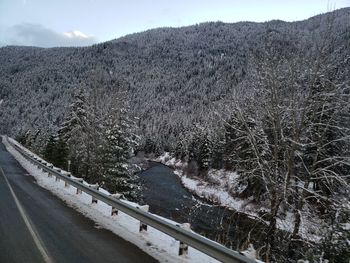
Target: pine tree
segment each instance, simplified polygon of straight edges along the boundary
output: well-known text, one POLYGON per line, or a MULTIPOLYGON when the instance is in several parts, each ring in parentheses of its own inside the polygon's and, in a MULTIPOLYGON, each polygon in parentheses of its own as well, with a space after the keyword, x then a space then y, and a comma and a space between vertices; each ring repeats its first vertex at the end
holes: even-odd
POLYGON ((69 153, 68 159, 72 160, 71 161, 71 171, 77 176, 81 176, 85 178, 89 178, 89 164, 90 152, 88 130, 89 127, 88 116, 89 109, 87 97, 84 89, 80 89, 75 96, 75 99, 73 103, 70 107, 70 111, 68 115, 65 119, 59 130, 59 136, 64 142, 67 145, 69 153))
POLYGON ((157 152, 157 148, 156 144, 153 139, 149 138, 146 139, 146 140, 143 148, 146 154, 155 153, 157 152))
POLYGON ((207 133, 202 134, 201 139, 202 140, 198 141, 199 145, 199 151, 198 162, 200 170, 200 171, 204 176, 207 173, 210 167, 211 163, 211 157, 212 149, 211 143, 209 139, 209 137, 207 133))
POLYGON ((176 144, 174 151, 175 157, 179 159, 184 160, 188 153, 187 150, 188 142, 186 137, 185 134, 182 134, 177 137, 179 137, 176 144))
POLYGON ((55 136, 51 135, 45 147, 43 154, 44 159, 49 162, 53 163, 54 161, 54 150, 56 146, 55 136))
POLYGON ((138 196, 138 191, 139 189, 136 178, 129 170, 128 158, 130 157, 130 153, 136 145, 134 133, 132 131, 133 122, 128 115, 126 109, 113 109, 111 114, 107 117, 105 128, 105 146, 103 150, 102 157, 103 176, 102 185, 111 192, 117 192, 122 194, 129 199, 136 199, 138 196))
POLYGON ((222 169, 224 166, 224 154, 225 146, 224 133, 220 130, 219 129, 218 134, 214 139, 212 143, 212 153, 211 164, 212 168, 217 169, 222 169))
POLYGON ((321 241, 321 246, 317 249, 319 250, 314 252, 314 254, 318 254, 322 260, 318 259, 317 262, 326 262, 323 260, 328 260, 329 263, 335 263, 348 262, 350 258, 350 248, 349 244, 350 236, 350 231, 349 222, 350 212, 349 207, 342 205, 336 209, 331 210, 328 215, 328 219, 330 219, 327 225, 323 227, 323 234, 321 241))
POLYGON ((68 154, 69 156, 68 148, 66 143, 60 136, 56 136, 53 150, 52 155, 52 162, 54 165, 63 169, 67 169, 68 163, 68 154))
POLYGON ((202 127, 196 125, 194 132, 191 142, 188 147, 188 172, 195 176, 201 175, 202 176, 206 176, 208 171, 211 167, 212 153, 212 144, 210 140, 208 132, 202 127))
POLYGON ((234 164, 235 156, 234 158, 235 148, 235 144, 236 132, 234 127, 236 126, 235 120, 236 119, 231 117, 225 124, 224 129, 224 156, 223 154, 224 168, 228 170, 235 169, 234 164))

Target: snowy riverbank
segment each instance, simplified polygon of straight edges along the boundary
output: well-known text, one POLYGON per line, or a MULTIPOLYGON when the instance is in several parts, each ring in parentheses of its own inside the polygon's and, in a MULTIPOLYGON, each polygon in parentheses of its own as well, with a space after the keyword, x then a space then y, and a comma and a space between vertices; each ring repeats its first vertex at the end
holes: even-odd
MULTIPOLYGON (((251 217, 267 224, 269 223, 261 217, 262 214, 268 212, 267 204, 263 201, 258 204, 249 199, 246 199, 235 197, 235 193, 243 190, 238 183, 239 176, 236 172, 232 171, 210 169, 205 180, 203 178, 195 177, 189 177, 186 173, 186 163, 173 157, 167 152, 166 152, 154 160, 170 167, 174 168, 174 173, 180 177, 182 184, 188 191, 210 202, 245 214, 251 217)), ((300 233, 303 238, 313 242, 318 242, 321 238, 320 227, 321 221, 310 213, 304 213, 310 215, 308 216, 302 215, 302 220, 300 229, 300 233)), ((286 210, 281 213, 277 221, 277 227, 282 230, 292 232, 294 221, 294 214, 290 211, 286 210)))

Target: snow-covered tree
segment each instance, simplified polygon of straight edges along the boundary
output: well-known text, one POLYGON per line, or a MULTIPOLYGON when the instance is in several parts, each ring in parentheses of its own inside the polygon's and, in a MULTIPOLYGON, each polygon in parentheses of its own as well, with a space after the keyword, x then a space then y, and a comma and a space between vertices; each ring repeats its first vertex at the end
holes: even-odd
POLYGON ((48 161, 49 162, 53 162, 54 158, 55 159, 54 155, 54 151, 56 143, 55 138, 53 135, 51 135, 45 147, 43 154, 44 159, 48 161))
POLYGON ((189 168, 193 168, 193 175, 199 175, 206 176, 211 164, 211 160, 212 148, 211 141, 208 132, 203 128, 205 127, 197 126, 196 125, 191 142, 188 148, 188 158, 189 168))
POLYGON ((264 173, 268 173, 269 171, 265 165, 271 161, 271 156, 266 135, 259 121, 258 124, 254 119, 237 106, 229 121, 225 122, 226 138, 226 147, 225 151, 226 155, 226 165, 240 174, 240 184, 245 187, 241 194, 242 197, 251 197, 255 200, 259 200, 266 191, 267 184, 268 182, 263 178, 265 177, 264 173))
POLYGON ((89 127, 89 118, 88 120, 89 108, 88 101, 86 91, 81 87, 75 95, 74 102, 70 106, 70 110, 67 116, 61 126, 58 133, 60 138, 62 138, 67 145, 69 152, 68 159, 71 160, 71 168, 72 172, 78 176, 81 176, 88 179, 89 173, 89 169, 90 161, 89 163, 90 152, 88 131, 89 127))
POLYGON ((62 138, 57 135, 51 135, 49 138, 47 143, 44 149, 43 155, 44 159, 50 162, 54 165, 63 169, 67 169, 68 167, 68 160, 67 162, 68 154, 68 149, 66 143, 62 138))
MULTIPOLYGON (((324 34, 324 40, 318 47, 317 43, 306 50, 299 49, 302 43, 301 39, 294 39, 287 48, 280 46, 283 42, 274 44, 273 32, 265 36, 266 46, 257 57, 256 65, 257 79, 253 82, 255 94, 252 104, 253 112, 248 105, 243 110, 239 111, 240 122, 234 122, 233 129, 230 133, 230 138, 237 138, 248 143, 243 147, 236 146, 239 153, 248 153, 256 158, 242 158, 256 168, 256 175, 265 187, 267 200, 269 200, 269 226, 267 230, 266 247, 266 261, 272 260, 276 243, 276 225, 280 212, 282 204, 294 212, 294 227, 290 237, 291 244, 290 250, 298 251, 303 241, 300 232, 303 217, 311 216, 306 204, 311 205, 316 202, 314 206, 321 209, 317 216, 322 217, 322 211, 330 211, 331 204, 335 204, 333 197, 337 196, 337 190, 342 189, 342 185, 347 187, 350 164, 348 153, 349 141, 349 80, 344 78, 349 58, 344 59, 337 54, 340 50, 334 50, 334 35, 327 30, 324 34), (234 129, 240 131, 241 135, 234 136, 234 129), (310 52, 306 58, 305 52, 310 52), (338 60, 328 54, 333 54, 338 60), (337 72, 336 68, 343 68, 337 72)), ((232 161, 239 158, 231 156, 232 161)))
POLYGON ((104 127, 104 145, 102 151, 102 185, 112 192, 118 192, 130 199, 135 199, 139 193, 139 187, 135 176, 130 172, 128 160, 132 152, 137 145, 135 131, 135 124, 124 105, 120 108, 112 108, 107 117, 104 127))

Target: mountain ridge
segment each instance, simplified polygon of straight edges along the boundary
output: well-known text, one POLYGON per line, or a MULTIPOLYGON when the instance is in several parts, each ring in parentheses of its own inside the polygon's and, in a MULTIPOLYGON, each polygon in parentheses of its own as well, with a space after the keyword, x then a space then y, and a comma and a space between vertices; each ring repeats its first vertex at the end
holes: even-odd
POLYGON ((327 28, 327 20, 334 18, 333 25, 336 29, 338 46, 343 45, 348 40, 350 20, 350 8, 343 8, 330 13, 315 16, 305 20, 294 22, 271 21, 262 23, 250 22, 225 23, 221 22, 210 22, 179 28, 165 28, 153 29, 87 47, 67 47, 45 48, 8 46, 0 48, 0 97, 3 101, 0 117, 1 132, 19 136, 29 130, 35 132, 39 130, 43 138, 47 138, 48 134, 55 132, 65 116, 66 108, 71 102, 76 89, 82 86, 91 89, 96 70, 104 72, 105 80, 102 86, 115 86, 116 91, 121 88, 127 92, 134 115, 140 117, 140 126, 143 137, 158 141, 162 150, 174 148, 179 138, 197 123, 214 129, 219 122, 214 112, 222 112, 225 105, 229 105, 234 93, 239 93, 248 88, 254 65, 252 58, 269 43, 278 48, 296 48, 303 45, 307 46, 320 40, 320 36, 327 28))

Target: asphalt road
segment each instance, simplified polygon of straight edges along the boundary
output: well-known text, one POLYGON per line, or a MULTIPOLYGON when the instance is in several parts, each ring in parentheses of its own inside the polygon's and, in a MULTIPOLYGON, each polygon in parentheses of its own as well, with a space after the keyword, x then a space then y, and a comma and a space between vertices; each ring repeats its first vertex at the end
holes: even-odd
POLYGON ((157 261, 131 243, 126 241, 109 231, 95 227, 95 223, 77 212, 46 190, 37 185, 34 178, 30 176, 6 150, 4 145, 0 143, 0 259, 0 263, 37 263, 44 262, 67 263, 72 262, 77 263, 82 262, 86 263, 91 262, 97 263, 114 262, 140 262, 145 263, 157 261))

